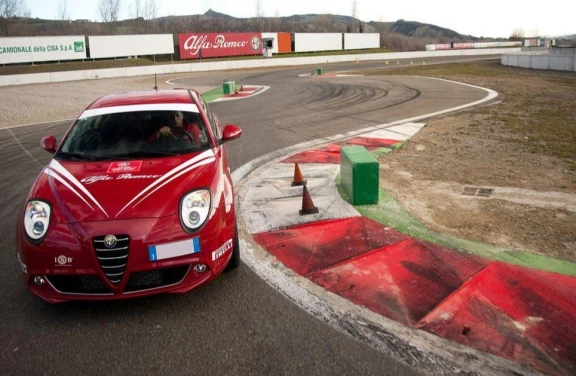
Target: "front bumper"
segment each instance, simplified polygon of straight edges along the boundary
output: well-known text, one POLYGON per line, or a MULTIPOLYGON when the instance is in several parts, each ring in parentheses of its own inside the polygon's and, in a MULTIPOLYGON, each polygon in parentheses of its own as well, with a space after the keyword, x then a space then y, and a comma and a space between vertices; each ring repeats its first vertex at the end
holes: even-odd
POLYGON ((232 254, 230 244, 234 241, 235 217, 233 206, 227 210, 223 207, 219 209, 215 209, 203 228, 193 234, 184 233, 177 215, 168 217, 65 224, 52 224, 44 241, 38 246, 33 245, 26 240, 21 228, 17 233, 17 247, 27 286, 33 293, 50 302, 59 302, 71 300, 112 300, 143 296, 166 292, 183 293, 214 279, 222 272, 229 261, 232 254), (94 239, 110 234, 127 236, 130 240, 125 265, 121 276, 115 277, 116 281, 107 275, 95 246, 94 239), (154 261, 149 260, 149 246, 175 243, 192 238, 199 238, 200 252, 154 261))

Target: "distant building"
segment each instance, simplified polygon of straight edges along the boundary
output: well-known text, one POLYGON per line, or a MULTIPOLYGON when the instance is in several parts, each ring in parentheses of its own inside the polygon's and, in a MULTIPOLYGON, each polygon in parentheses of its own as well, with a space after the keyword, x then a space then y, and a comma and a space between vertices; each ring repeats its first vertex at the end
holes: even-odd
POLYGON ((524 47, 551 47, 556 45, 556 40, 554 39, 550 39, 538 38, 536 39, 528 39, 524 40, 524 47))
POLYGON ((88 19, 77 19, 73 22, 78 23, 91 23, 92 21, 88 19))

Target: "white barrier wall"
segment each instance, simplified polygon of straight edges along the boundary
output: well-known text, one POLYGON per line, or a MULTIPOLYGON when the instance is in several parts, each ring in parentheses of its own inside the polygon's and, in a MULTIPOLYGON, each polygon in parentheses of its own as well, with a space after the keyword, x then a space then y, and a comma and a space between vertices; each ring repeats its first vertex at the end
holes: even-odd
POLYGON ((344 50, 361 49, 380 48, 380 33, 350 33, 348 34, 344 34, 344 50))
POLYGON ((275 39, 274 40, 272 49, 268 49, 269 56, 270 56, 274 53, 278 53, 278 37, 277 33, 271 33, 263 32, 262 35, 262 39, 271 38, 275 39))
POLYGON ((45 73, 18 75, 8 75, 0 76, 0 86, 21 85, 26 84, 83 80, 147 75, 160 74, 230 70, 252 68, 309 65, 315 66, 321 64, 360 61, 379 61, 399 59, 423 59, 435 57, 487 55, 497 55, 522 52, 520 48, 512 48, 510 49, 459 50, 447 51, 384 53, 326 56, 302 57, 273 59, 237 60, 210 62, 202 62, 122 68, 45 73))
POLYGON ((149 35, 129 35, 107 36, 89 36, 90 58, 106 58, 151 55, 174 54, 174 42, 172 34, 151 34, 149 35))
POLYGON ((342 42, 342 34, 338 33, 294 33, 295 52, 305 52, 324 51, 341 50, 343 49, 342 42))
POLYGON ((85 36, 55 36, 53 37, 26 37, 0 38, 0 64, 24 63, 28 63, 50 61, 59 61, 85 59, 86 57, 85 36))
POLYGON ((526 68, 550 70, 567 71, 576 71, 576 54, 572 55, 555 55, 543 54, 539 52, 535 53, 527 52, 529 53, 515 54, 512 55, 508 54, 502 55, 501 60, 502 65, 526 68))

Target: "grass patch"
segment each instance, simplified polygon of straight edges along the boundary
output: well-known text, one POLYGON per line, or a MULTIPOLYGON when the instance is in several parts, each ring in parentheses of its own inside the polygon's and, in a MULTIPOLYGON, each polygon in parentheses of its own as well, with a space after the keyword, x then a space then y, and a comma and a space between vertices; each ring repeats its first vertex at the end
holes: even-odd
MULTIPOLYGON (((576 277, 576 264, 566 261, 559 260, 518 250, 513 250, 484 243, 467 240, 452 236, 442 234, 429 230, 425 225, 403 208, 400 204, 384 191, 380 189, 378 205, 358 205, 354 207, 359 213, 368 218, 412 237, 440 245, 458 251, 465 252, 489 259, 517 265, 576 277)), ((339 194, 345 201, 351 204, 350 200, 342 186, 339 175, 336 180, 339 194)))

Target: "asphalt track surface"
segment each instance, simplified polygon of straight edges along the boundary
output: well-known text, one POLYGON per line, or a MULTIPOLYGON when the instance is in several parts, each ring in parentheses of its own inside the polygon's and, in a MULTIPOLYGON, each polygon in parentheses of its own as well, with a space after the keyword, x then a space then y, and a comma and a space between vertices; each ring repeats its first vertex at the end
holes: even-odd
MULTIPOLYGON (((40 148, 39 140, 49 133, 60 138, 69 126, 69 121, 0 130, 0 233, 3 244, 0 251, 0 375, 57 374, 345 374, 411 375, 420 372, 329 326, 306 312, 264 282, 245 265, 211 283, 184 295, 165 295, 106 303, 68 303, 51 305, 33 296, 24 286, 14 247, 14 232, 17 212, 35 178, 51 156, 40 148)), ((226 78, 234 78, 239 84, 266 85, 272 88, 261 95, 237 101, 215 103, 210 106, 224 124, 233 123, 242 126, 244 136, 228 145, 232 171, 258 157, 281 148, 315 139, 446 109, 476 101, 487 94, 481 90, 438 80, 408 77, 385 77, 299 78, 298 74, 311 72, 313 67, 210 73, 176 81, 180 85, 216 85, 226 78)), ((382 62, 325 66, 325 72, 388 67, 382 62)), ((435 63, 479 59, 475 58, 436 59, 435 63)))

